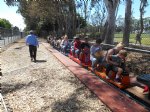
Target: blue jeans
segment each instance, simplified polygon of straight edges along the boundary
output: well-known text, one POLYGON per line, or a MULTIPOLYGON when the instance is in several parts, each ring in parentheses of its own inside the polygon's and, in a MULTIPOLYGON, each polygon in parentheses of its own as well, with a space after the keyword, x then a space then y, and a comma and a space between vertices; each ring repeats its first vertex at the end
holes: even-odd
POLYGON ((63 47, 62 45, 62 50, 65 54, 67 49, 67 46, 64 45, 63 47))
POLYGON ((75 49, 75 54, 77 58, 79 58, 80 50, 78 48, 76 51, 75 49))
POLYGON ((92 56, 90 56, 90 59, 92 63, 92 68, 95 68, 96 66, 96 64, 98 64, 102 63, 103 59, 103 57, 99 58, 96 58, 92 56))

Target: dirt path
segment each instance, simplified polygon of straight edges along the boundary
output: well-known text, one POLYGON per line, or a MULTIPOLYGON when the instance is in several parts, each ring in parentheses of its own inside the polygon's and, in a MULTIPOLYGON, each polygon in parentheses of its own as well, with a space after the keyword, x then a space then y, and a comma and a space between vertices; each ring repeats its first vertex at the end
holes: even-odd
POLYGON ((3 96, 7 99, 10 107, 12 108, 13 112, 110 112, 110 110, 92 93, 67 69, 48 51, 45 48, 41 43, 38 52, 37 57, 38 63, 31 62, 29 57, 28 48, 25 44, 23 40, 22 40, 10 47, 2 53, 1 52, 2 70, 3 75, 2 80, 3 96))

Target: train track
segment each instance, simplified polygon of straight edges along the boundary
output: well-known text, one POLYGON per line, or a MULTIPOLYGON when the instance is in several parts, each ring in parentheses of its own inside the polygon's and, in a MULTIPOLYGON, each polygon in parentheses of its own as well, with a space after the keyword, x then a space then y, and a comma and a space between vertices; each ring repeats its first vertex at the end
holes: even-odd
MULTIPOLYGON (((130 92, 131 90, 133 91, 135 90, 133 89, 134 90, 131 89, 130 91, 127 89, 129 88, 122 90, 114 85, 108 82, 95 74, 95 75, 101 79, 101 80, 105 82, 112 87, 116 89, 118 89, 116 90, 122 93, 131 99, 144 107, 148 110, 150 111, 150 100, 148 100, 148 97, 146 101, 136 95, 132 92, 130 92)), ((56 50, 60 52, 59 50, 55 48, 56 50)), ((65 56, 69 57, 66 55, 65 55, 65 56)), ((141 94, 143 93, 138 93, 141 94)), ((87 69, 86 67, 85 69, 87 69)), ((133 85, 133 87, 134 87, 134 86, 133 85)))
MULTIPOLYGON (((149 104, 150 100, 149 101, 149 102, 146 101, 142 99, 136 95, 126 89, 122 90, 114 85, 110 83, 109 83, 101 78, 99 76, 100 79, 104 81, 111 86, 116 89, 120 92, 122 93, 131 99, 135 101, 139 104, 141 105, 150 111, 150 102, 149 104)), ((96 75, 96 74, 95 73, 95 75, 96 75)), ((134 90, 133 89, 133 91, 134 91, 134 90)))

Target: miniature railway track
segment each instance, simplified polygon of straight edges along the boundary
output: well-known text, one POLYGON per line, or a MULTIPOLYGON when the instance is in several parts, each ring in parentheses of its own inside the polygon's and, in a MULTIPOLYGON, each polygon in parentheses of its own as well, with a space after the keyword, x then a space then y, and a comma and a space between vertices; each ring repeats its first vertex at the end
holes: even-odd
MULTIPOLYGON (((148 98, 146 101, 136 95, 128 90, 128 88, 123 90, 120 89, 114 85, 106 81, 101 78, 100 79, 104 81, 111 86, 119 91, 124 94, 131 99, 135 101, 146 108, 150 111, 150 99, 148 102, 148 98)), ((134 91, 134 90, 133 89, 133 91, 134 91)), ((143 95, 142 94, 142 96, 143 96, 143 95)))
MULTIPOLYGON (((150 100, 146 99, 145 101, 145 98, 141 98, 137 95, 133 93, 135 92, 131 92, 136 90, 133 90, 137 87, 135 86, 131 87, 131 88, 129 91, 128 88, 123 90, 120 89, 114 85, 99 77, 99 78, 105 82, 109 85, 114 88, 118 91, 122 93, 126 96, 130 98, 132 100, 143 106, 145 108, 150 111, 150 100)), ((143 97, 144 97, 144 95, 140 95, 143 97)), ((60 52, 60 51, 56 49, 56 50, 60 52)), ((143 93, 139 93, 137 94, 141 94, 143 93)), ((95 75, 98 77, 96 74, 95 75)))
POLYGON ((146 108, 150 111, 150 103, 147 102, 140 98, 134 94, 130 92, 127 90, 121 90, 121 92, 122 92, 128 96, 130 98, 140 104, 146 108))

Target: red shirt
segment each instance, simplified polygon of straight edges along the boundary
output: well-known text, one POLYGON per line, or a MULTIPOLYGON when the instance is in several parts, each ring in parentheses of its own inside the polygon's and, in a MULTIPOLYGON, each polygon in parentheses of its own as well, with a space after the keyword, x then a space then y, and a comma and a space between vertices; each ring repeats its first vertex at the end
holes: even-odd
POLYGON ((80 49, 81 42, 79 41, 75 41, 74 44, 74 48, 75 50, 80 49))

